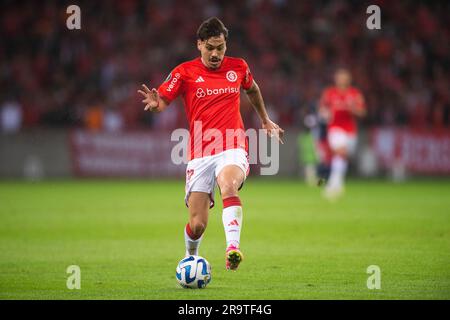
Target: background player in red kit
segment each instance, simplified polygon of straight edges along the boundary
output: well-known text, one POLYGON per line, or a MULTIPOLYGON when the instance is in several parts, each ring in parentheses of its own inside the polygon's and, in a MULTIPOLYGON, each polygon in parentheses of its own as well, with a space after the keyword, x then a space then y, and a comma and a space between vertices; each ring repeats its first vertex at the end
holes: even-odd
POLYGON ((242 207, 238 192, 248 174, 249 167, 247 153, 248 148, 239 108, 240 100, 240 87, 244 89, 250 101, 261 119, 262 127, 269 135, 278 137, 280 142, 284 131, 268 117, 260 90, 253 77, 247 64, 243 59, 225 56, 228 31, 220 20, 214 17, 203 22, 197 32, 197 47, 201 54, 199 58, 178 65, 159 88, 150 90, 144 85, 140 93, 144 96, 145 110, 161 112, 178 96, 182 96, 190 128, 190 140, 189 161, 186 172, 186 195, 185 200, 190 213, 189 221, 185 228, 186 255, 198 255, 198 249, 208 221, 209 210, 214 204, 214 189, 216 182, 219 187, 223 203, 223 221, 227 243, 226 256, 226 269, 236 270, 243 257, 240 247, 240 234, 242 222, 242 207), (233 136, 229 140, 231 132, 233 136))
POLYGON ((348 165, 348 159, 355 150, 357 139, 357 129, 356 118, 361 118, 366 114, 365 105, 363 96, 359 90, 351 86, 351 74, 347 69, 341 68, 336 71, 334 76, 335 86, 325 89, 321 97, 319 105, 319 111, 322 117, 328 121, 328 142, 332 151, 331 170, 330 176, 325 191, 325 195, 329 198, 334 198, 342 194, 344 189, 343 185, 348 165))

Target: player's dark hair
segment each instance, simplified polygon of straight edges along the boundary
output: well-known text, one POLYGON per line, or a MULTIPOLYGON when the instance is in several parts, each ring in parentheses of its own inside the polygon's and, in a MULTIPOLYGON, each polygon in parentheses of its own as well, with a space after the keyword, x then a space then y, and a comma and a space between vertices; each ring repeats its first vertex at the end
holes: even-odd
POLYGON ((203 22, 200 26, 197 31, 197 38, 201 40, 202 41, 204 41, 212 37, 217 37, 223 34, 226 41, 228 38, 228 30, 224 25, 221 20, 216 17, 211 17, 203 22))

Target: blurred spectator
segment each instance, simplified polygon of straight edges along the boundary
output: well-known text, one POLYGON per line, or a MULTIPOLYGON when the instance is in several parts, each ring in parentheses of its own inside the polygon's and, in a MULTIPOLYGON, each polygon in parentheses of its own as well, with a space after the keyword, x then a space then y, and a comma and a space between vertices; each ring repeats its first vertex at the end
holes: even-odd
POLYGON ((0 107, 0 116, 1 126, 2 132, 7 133, 13 133, 17 132, 21 129, 22 123, 23 114, 22 109, 18 102, 11 100, 6 100, 0 107))
POLYGON ((84 117, 84 121, 86 128, 92 131, 98 131, 102 129, 103 129, 104 119, 104 111, 101 105, 97 104, 96 104, 89 106, 85 113, 84 117))
POLYGON ((122 116, 119 111, 115 110, 111 108, 107 108, 109 109, 106 109, 103 118, 103 127, 106 131, 111 132, 118 132, 122 130, 124 125, 122 116))
MULTIPOLYGON (((450 1, 415 2, 411 1, 313 1, 275 0, 221 1, 213 4, 203 0, 181 1, 113 0, 109 1, 77 1, 82 13, 81 30, 67 30, 66 25, 66 7, 71 3, 64 1, 19 1, 7 0, 0 3, 0 85, 3 92, 20 92, 18 103, 23 109, 25 127, 42 125, 83 126, 97 130, 114 130, 148 128, 154 127, 171 129, 181 123, 177 120, 181 113, 159 120, 143 111, 140 97, 135 93, 141 83, 157 87, 178 63, 197 57, 198 53, 195 44, 195 32, 200 23, 211 15, 218 15, 230 30, 227 55, 245 57, 261 88, 267 104, 283 127, 296 126, 302 122, 300 109, 316 104, 320 91, 330 83, 333 70, 340 65, 347 65, 354 76, 354 81, 366 97, 369 110, 365 125, 449 126, 450 84, 450 25, 447 21, 450 10, 450 1), (367 30, 366 25, 366 7, 371 4, 379 5, 382 12, 381 30, 367 30), (92 96, 104 100, 104 105, 91 106, 92 96)), ((260 125, 252 119, 251 109, 243 96, 242 114, 247 126, 260 125)), ((17 108, 8 116, 22 120, 17 108)), ((0 106, 7 102, 0 99, 0 106)))

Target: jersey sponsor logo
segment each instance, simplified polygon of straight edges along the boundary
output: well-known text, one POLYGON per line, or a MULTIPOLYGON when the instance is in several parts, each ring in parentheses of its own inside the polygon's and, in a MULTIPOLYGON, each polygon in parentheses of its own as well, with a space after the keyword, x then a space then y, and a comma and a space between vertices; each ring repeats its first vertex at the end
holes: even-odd
POLYGON ((204 88, 198 88, 196 92, 196 96, 199 98, 204 98, 202 97, 208 96, 224 94, 232 94, 239 93, 239 87, 226 87, 224 88, 217 88, 211 89, 207 88, 203 89, 204 88))
POLYGON ((200 75, 195 82, 197 83, 202 82, 204 82, 204 80, 200 75))
POLYGON ((231 70, 226 73, 226 76, 227 80, 231 82, 235 82, 237 80, 237 76, 236 72, 231 70))
POLYGON ((206 95, 205 91, 201 88, 198 88, 196 94, 197 98, 202 98, 206 96, 206 95))
MULTIPOLYGON (((174 77, 172 79, 169 85, 166 90, 166 91, 171 92, 172 90, 173 89, 180 78, 181 77, 180 73, 176 73, 174 77)), ((171 77, 171 74, 170 75, 171 77)))

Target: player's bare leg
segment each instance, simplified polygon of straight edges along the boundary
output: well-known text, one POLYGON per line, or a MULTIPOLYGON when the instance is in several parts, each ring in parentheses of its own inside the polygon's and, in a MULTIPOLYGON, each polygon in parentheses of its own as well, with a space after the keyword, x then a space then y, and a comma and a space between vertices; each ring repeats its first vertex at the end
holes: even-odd
POLYGON ((192 192, 189 197, 188 201, 189 211, 189 223, 186 225, 184 235, 185 235, 186 255, 198 255, 198 250, 202 237, 207 225, 210 202, 210 197, 208 193, 198 192, 192 192))
POLYGON ((348 165, 347 156, 347 149, 343 147, 333 151, 333 155, 331 163, 331 171, 329 180, 327 184, 325 192, 325 196, 330 199, 333 200, 342 195, 344 191, 344 182, 347 169, 348 165))
POLYGON ((222 217, 223 221, 227 245, 226 254, 226 268, 229 270, 236 270, 243 259, 243 255, 240 249, 240 234, 243 216, 242 211, 242 206, 238 195, 238 191, 245 179, 245 175, 241 168, 235 165, 228 165, 223 168, 217 177, 217 183, 220 189, 222 200, 223 198, 223 213, 222 217))

